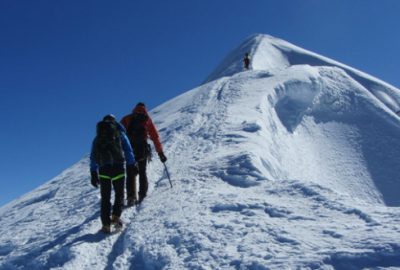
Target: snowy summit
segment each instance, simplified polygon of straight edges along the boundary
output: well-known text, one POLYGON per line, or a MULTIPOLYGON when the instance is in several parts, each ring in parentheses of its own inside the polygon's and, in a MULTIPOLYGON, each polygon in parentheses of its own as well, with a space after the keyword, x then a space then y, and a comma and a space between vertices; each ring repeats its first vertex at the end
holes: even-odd
POLYGON ((155 158, 148 166, 150 187, 147 197, 139 207, 127 208, 122 214, 126 229, 108 236, 98 232, 101 225, 99 217, 99 190, 91 187, 87 157, 37 189, 0 208, 0 269, 311 269, 394 269, 400 267, 400 119, 396 112, 400 110, 400 90, 367 74, 279 39, 265 35, 253 35, 229 54, 203 84, 153 109, 150 113, 159 130, 168 159, 167 163, 174 187, 171 189, 162 164, 155 158), (251 61, 249 70, 243 70, 244 53, 249 53, 251 61))

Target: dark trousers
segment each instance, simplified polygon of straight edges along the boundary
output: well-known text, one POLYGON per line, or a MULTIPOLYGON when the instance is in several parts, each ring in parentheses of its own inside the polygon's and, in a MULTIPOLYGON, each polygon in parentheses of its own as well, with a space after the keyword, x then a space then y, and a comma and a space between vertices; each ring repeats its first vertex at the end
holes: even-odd
POLYGON ((136 200, 137 197, 136 192, 136 175, 128 175, 129 178, 126 179, 126 184, 127 200, 132 199, 136 200))
MULTIPOLYGON (((138 140, 131 140, 131 144, 133 147, 135 158, 138 164, 139 184, 139 203, 146 197, 148 189, 148 182, 146 169, 148 160, 151 154, 151 149, 146 140, 142 141, 138 140)), ((131 183, 127 184, 127 195, 129 198, 129 194, 133 192, 131 187, 135 184, 136 175, 132 177, 134 178, 127 180, 131 183)))
POLYGON ((146 197, 148 188, 148 181, 146 171, 147 163, 147 159, 143 160, 138 161, 139 179, 139 201, 141 201, 146 197))
MULTIPOLYGON (((147 160, 142 160, 138 162, 139 186, 139 201, 141 201, 146 197, 148 189, 148 182, 146 169, 147 167, 147 160)), ((132 175, 129 179, 126 179, 126 184, 127 198, 130 199, 135 198, 136 200, 136 179, 137 173, 136 175, 132 175)))
POLYGON ((111 205, 110 201, 111 197, 111 191, 113 187, 115 192, 115 196, 114 203, 112 209, 112 215, 121 216, 123 203, 124 185, 125 180, 125 176, 116 180, 106 179, 101 176, 106 176, 110 178, 116 177, 125 173, 124 167, 122 164, 117 166, 109 166, 102 168, 99 169, 100 180, 101 204, 101 220, 103 225, 111 225, 111 220, 110 216, 111 212, 111 205))

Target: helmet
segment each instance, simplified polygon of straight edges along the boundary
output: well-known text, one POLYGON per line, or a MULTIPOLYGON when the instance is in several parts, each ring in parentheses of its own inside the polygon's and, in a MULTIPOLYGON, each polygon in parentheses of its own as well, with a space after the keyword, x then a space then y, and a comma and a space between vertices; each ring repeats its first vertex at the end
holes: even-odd
POLYGON ((133 113, 146 113, 147 115, 147 111, 144 103, 142 102, 138 102, 140 103, 137 103, 133 110, 133 113))
POLYGON ((116 117, 112 114, 109 114, 103 117, 103 121, 116 121, 116 117))

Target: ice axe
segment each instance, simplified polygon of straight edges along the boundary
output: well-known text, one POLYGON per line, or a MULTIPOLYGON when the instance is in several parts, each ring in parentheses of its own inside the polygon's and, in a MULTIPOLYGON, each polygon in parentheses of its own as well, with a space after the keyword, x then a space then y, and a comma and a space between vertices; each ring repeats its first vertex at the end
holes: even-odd
POLYGON ((169 172, 165 163, 163 163, 164 165, 165 170, 170 184, 171 188, 173 187, 172 184, 170 177, 169 172))

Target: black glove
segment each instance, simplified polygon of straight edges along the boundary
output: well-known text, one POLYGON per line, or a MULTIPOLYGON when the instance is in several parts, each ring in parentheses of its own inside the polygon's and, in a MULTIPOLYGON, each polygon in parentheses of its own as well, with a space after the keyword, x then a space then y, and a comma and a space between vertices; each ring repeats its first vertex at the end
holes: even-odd
POLYGON ((95 171, 91 171, 91 184, 96 188, 98 188, 99 180, 98 173, 95 171))
POLYGON ((138 173, 138 168, 136 162, 135 164, 127 165, 126 172, 127 170, 127 179, 131 179, 135 177, 138 173))
POLYGON ((161 153, 158 153, 160 159, 162 163, 164 163, 168 160, 167 159, 163 152, 159 152, 161 153))

